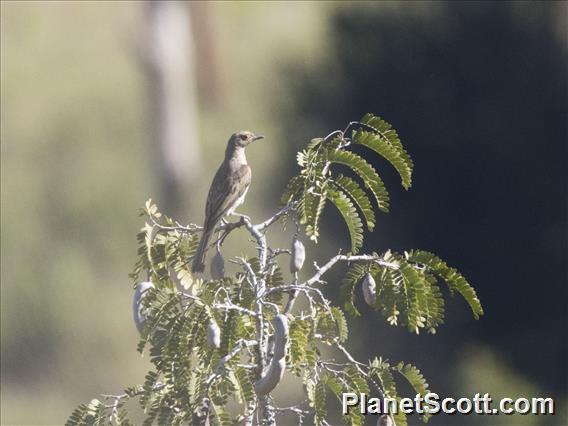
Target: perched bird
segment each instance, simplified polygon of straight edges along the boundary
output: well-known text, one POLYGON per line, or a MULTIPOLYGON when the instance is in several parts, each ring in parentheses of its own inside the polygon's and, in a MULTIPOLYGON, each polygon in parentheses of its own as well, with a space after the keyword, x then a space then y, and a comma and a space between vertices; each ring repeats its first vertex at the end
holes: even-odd
POLYGON ((205 218, 202 236, 196 253, 193 259, 192 268, 192 273, 200 273, 204 272, 206 251, 217 224, 223 217, 233 214, 236 208, 243 203, 251 181, 251 170, 247 162, 245 154, 245 147, 254 141, 265 137, 248 131, 242 131, 232 135, 228 141, 224 160, 215 175, 208 194, 205 211, 205 218))

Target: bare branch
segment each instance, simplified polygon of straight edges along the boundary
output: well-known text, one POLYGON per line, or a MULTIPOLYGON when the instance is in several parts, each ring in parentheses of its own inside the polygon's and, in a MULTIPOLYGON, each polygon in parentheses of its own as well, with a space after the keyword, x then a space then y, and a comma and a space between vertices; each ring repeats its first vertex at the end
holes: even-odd
POLYGON ((270 218, 261 223, 254 226, 258 231, 263 232, 267 228, 273 224, 283 216, 288 214, 288 213, 294 209, 295 205, 293 204, 289 204, 281 209, 277 212, 270 218))
POLYGON ((257 317, 257 313, 253 311, 239 306, 231 303, 225 302, 227 303, 219 304, 214 303, 212 306, 214 309, 225 310, 235 310, 246 314, 255 317, 257 317))
POLYGON ((323 266, 318 269, 316 273, 310 279, 299 285, 311 285, 319 282, 322 276, 334 266, 337 262, 342 261, 350 262, 359 261, 372 261, 380 265, 393 269, 399 269, 398 264, 391 262, 384 261, 384 260, 377 256, 371 255, 354 255, 350 256, 338 254, 332 258, 323 266))
MULTIPOLYGON (((291 311, 298 295, 298 290, 294 290, 290 295, 286 306, 284 310, 284 314, 289 314, 291 311)), ((298 272, 295 272, 294 275, 293 285, 297 285, 298 281, 298 272)))

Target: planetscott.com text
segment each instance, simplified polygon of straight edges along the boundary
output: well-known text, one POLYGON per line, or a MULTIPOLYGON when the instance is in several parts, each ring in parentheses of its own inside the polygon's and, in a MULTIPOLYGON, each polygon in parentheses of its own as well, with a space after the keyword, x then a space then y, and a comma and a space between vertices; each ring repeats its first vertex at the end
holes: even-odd
POLYGON ((342 413, 345 415, 355 409, 362 414, 394 414, 401 412, 405 414, 432 415, 441 413, 450 414, 506 415, 517 414, 551 415, 555 413, 554 401, 551 397, 511 398, 503 398, 495 400, 487 393, 483 394, 477 393, 471 398, 467 397, 455 398, 449 397, 441 398, 437 393, 428 393, 424 395, 417 394, 414 398, 382 398, 370 397, 366 394, 344 393, 342 397, 342 413))

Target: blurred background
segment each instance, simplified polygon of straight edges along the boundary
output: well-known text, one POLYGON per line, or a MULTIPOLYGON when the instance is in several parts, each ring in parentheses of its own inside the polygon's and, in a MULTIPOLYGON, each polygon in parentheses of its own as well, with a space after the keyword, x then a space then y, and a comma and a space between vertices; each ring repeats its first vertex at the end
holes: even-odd
MULTIPOLYGON (((489 392, 493 397, 555 397, 556 416, 434 417, 430 424, 567 425, 568 340, 567 115, 568 2, 382 2, 378 3, 274 2, 35 2, 1 1, 1 420, 2 424, 62 424, 75 406, 103 393, 119 393, 126 386, 141 382, 150 364, 135 351, 138 335, 131 318, 132 284, 127 276, 136 260, 136 234, 142 224, 136 213, 150 196, 164 212, 184 222, 201 222, 207 189, 232 132, 246 128, 267 135, 267 140, 247 150, 254 178, 244 211, 258 221, 272 212, 288 178, 296 172, 295 152, 305 143, 371 111, 392 123, 415 162, 414 185, 408 193, 401 188, 394 170, 379 159, 375 163, 392 194, 391 214, 379 216, 376 231, 366 239, 366 250, 422 248, 434 252, 459 269, 476 288, 487 313, 478 321, 473 320, 463 299, 448 299, 446 322, 436 335, 410 335, 368 310, 351 325, 350 350, 362 360, 376 355, 417 364, 439 395, 457 397, 489 392)), ((330 207, 323 227, 340 230, 317 246, 308 246, 316 259, 323 259, 349 243, 346 230, 330 207)), ((342 270, 338 270, 331 296, 335 301, 342 270)))

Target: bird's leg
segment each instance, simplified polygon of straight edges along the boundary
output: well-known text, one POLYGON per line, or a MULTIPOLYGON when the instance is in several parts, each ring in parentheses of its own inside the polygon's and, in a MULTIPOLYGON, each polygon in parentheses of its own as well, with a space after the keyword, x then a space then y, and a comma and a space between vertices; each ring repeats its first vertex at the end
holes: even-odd
POLYGON ((240 217, 242 221, 243 220, 246 220, 250 222, 251 220, 249 216, 247 215, 235 212, 233 212, 232 215, 235 216, 240 217))

